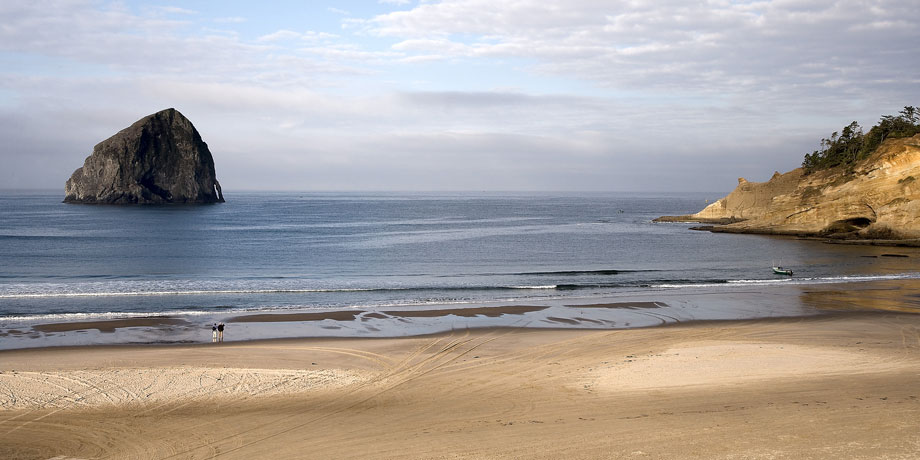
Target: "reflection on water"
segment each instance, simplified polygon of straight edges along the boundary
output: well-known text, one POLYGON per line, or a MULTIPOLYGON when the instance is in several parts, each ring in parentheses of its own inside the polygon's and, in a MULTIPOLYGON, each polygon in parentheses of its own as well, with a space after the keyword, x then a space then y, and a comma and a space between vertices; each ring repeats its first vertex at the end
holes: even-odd
POLYGON ((700 320, 722 320, 811 315, 829 311, 880 308, 892 311, 917 311, 916 285, 920 282, 920 249, 835 245, 789 237, 707 233, 688 230, 689 224, 654 224, 655 216, 695 213, 709 196, 693 194, 443 194, 253 193, 236 195, 230 203, 199 207, 117 207, 64 205, 58 192, 0 195, 0 344, 37 337, 51 344, 197 341, 206 325, 244 315, 362 311, 355 321, 279 321, 270 326, 256 322, 233 325, 238 338, 326 335, 379 336, 435 332, 454 327, 637 327, 700 320), (151 317, 183 318, 189 326, 118 328, 113 332, 38 332, 32 327, 39 324, 136 319, 151 317), (421 318, 416 314, 383 315, 374 313, 502 306, 544 306, 549 308, 517 315, 421 318), (570 306, 608 302, 662 302, 656 309, 577 308, 570 306), (770 268, 775 263, 795 270, 795 277, 775 276, 770 268))
POLYGON ((832 311, 856 311, 877 310, 913 313, 920 313, 920 281, 914 280, 902 280, 898 281, 881 281, 869 283, 856 283, 832 285, 828 287, 810 286, 802 288, 801 300, 804 305, 817 310, 832 311))
POLYGON ((418 306, 327 310, 308 309, 293 313, 254 313, 250 315, 230 315, 226 312, 207 315, 182 315, 172 318, 135 318, 78 323, 68 322, 0 329, 0 349, 116 343, 206 343, 210 342, 211 324, 218 321, 226 322, 230 341, 274 338, 315 337, 392 337, 428 334, 454 330, 495 327, 532 328, 604 329, 609 330, 672 325, 698 321, 718 321, 790 318, 859 311, 868 313, 903 312, 920 313, 920 282, 913 280, 882 281, 819 285, 762 285, 752 286, 726 285, 655 291, 622 292, 603 298, 564 298, 532 303, 489 303, 473 308, 467 305, 441 305, 436 309, 419 310, 418 306))

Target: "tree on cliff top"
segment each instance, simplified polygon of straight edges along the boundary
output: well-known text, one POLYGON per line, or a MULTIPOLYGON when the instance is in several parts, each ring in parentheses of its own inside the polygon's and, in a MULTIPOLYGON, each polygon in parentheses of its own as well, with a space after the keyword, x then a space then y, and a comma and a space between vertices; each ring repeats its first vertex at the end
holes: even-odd
POLYGON ((821 140, 821 149, 817 150, 810 154, 806 154, 802 164, 806 174, 819 170, 832 168, 838 166, 849 166, 857 161, 870 156, 885 139, 908 137, 920 133, 920 109, 912 106, 905 106, 898 116, 887 115, 882 117, 879 122, 864 134, 858 123, 854 121, 844 128, 840 133, 834 132, 830 137, 821 140))

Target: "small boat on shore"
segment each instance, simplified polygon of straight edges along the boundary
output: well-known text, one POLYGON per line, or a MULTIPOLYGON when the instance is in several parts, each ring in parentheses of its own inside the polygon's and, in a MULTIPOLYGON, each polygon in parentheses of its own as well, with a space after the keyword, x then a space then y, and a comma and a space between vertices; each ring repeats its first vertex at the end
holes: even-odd
POLYGON ((781 266, 773 266, 772 269, 774 273, 774 274, 792 276, 794 271, 790 269, 786 269, 781 266))

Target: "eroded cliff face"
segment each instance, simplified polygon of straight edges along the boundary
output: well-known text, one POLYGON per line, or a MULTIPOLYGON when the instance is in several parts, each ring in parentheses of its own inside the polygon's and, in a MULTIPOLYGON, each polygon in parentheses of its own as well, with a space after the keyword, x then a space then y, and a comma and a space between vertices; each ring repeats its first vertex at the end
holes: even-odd
POLYGON ((871 156, 857 163, 849 170, 842 168, 820 171, 806 175, 801 168, 782 174, 776 173, 768 182, 756 183, 740 179, 737 188, 727 196, 711 204, 696 214, 660 219, 666 221, 687 221, 724 224, 712 230, 731 232, 785 234, 872 239, 909 239, 920 238, 920 135, 912 137, 885 141, 871 156))
POLYGON ((220 186, 216 178, 213 158, 206 144, 190 121, 175 109, 170 108, 145 117, 95 146, 92 154, 86 158, 84 165, 75 171, 65 185, 65 203, 109 204, 209 203, 224 202, 220 186))

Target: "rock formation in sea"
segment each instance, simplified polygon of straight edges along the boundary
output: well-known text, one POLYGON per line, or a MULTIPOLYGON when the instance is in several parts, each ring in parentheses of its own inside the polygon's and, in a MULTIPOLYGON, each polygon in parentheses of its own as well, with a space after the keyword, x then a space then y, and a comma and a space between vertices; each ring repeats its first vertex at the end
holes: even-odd
POLYGON ((221 188, 216 178, 212 154, 191 122, 177 110, 170 108, 145 117, 96 145, 82 167, 77 169, 66 183, 64 203, 103 204, 224 203, 221 188))
POLYGON ((784 174, 775 173, 769 181, 760 183, 750 182, 741 177, 734 191, 695 214, 684 216, 663 216, 656 221, 675 221, 719 224, 701 229, 720 232, 778 234, 825 237, 835 239, 904 240, 920 238, 920 134, 912 137, 885 140, 872 155, 847 168, 841 167, 807 173, 801 167, 784 174))

